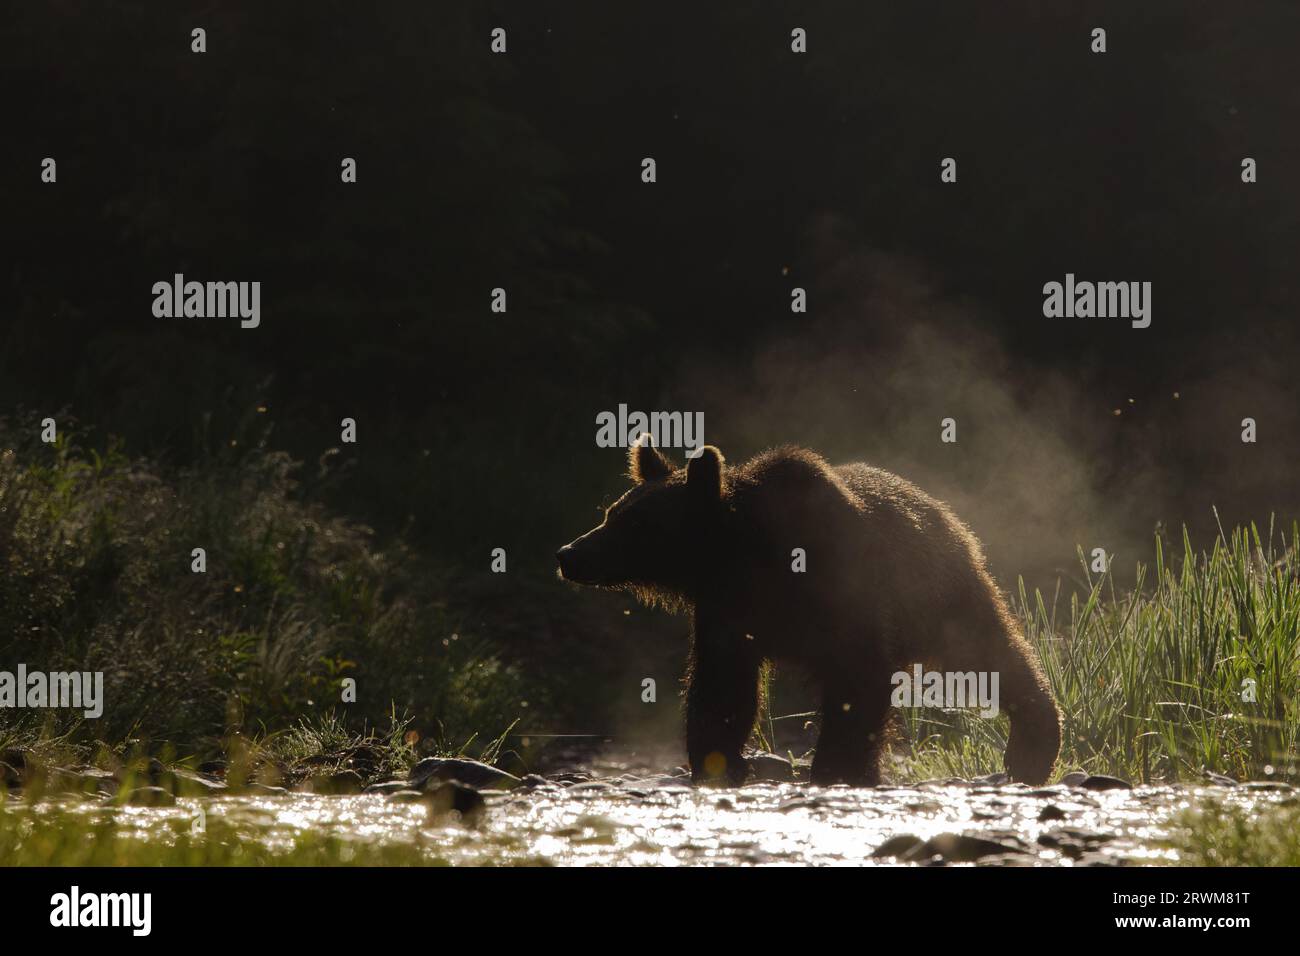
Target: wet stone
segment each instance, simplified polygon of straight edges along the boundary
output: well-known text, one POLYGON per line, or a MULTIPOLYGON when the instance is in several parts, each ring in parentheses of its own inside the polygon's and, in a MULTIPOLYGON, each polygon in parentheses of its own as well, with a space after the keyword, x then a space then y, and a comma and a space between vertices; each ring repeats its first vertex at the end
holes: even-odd
POLYGON ((924 841, 912 834, 898 834, 888 839, 872 852, 873 858, 894 858, 903 856, 921 845, 924 841))
POLYGON ((594 779, 590 773, 584 772, 561 772, 547 775, 547 780, 566 786, 578 783, 588 782, 594 779))
POLYGON ((944 833, 931 838, 904 855, 903 859, 910 861, 929 859, 936 855, 940 856, 944 861, 957 863, 974 862, 988 856, 1007 854, 1025 854, 1026 850, 1014 844, 966 834, 944 833))
POLYGON ((1058 787, 1048 787, 1046 788, 1031 789, 1012 794, 1016 796, 1031 798, 1049 798, 1058 799, 1068 794, 1058 787))
POLYGON ((777 809, 779 812, 786 813, 796 810, 803 809, 818 809, 826 806, 825 801, 818 797, 814 796, 808 797, 799 797, 788 800, 779 805, 777 809))
POLYGON ((663 785, 657 785, 652 792, 656 794, 670 795, 677 795, 690 793, 694 790, 689 786, 683 785, 679 780, 672 783, 663 785))
POLYGON ((408 783, 403 780, 389 780, 371 784, 365 787, 362 792, 366 794, 391 794, 408 788, 408 783))
POLYGON ((948 788, 953 787, 966 788, 970 788, 974 786, 974 782, 963 778, 954 777, 938 779, 940 778, 926 780, 915 785, 919 788, 948 788))
POLYGON ((235 792, 243 794, 271 796, 285 795, 289 792, 286 788, 274 785, 257 782, 247 782, 235 792))
POLYGON ((1062 827, 1041 836, 1038 841, 1042 842, 1044 837, 1054 837, 1058 839, 1065 839, 1090 845, 1094 845, 1111 841, 1116 837, 1112 834, 1102 832, 1062 827))
POLYGON ((1075 860, 1080 860, 1088 853, 1082 845, 1069 841, 1061 841, 1057 847, 1058 851, 1065 857, 1075 860))
POLYGON ((422 791, 407 789, 393 791, 388 794, 389 799, 398 802, 417 802, 425 799, 425 795, 422 791))
POLYGON ((211 779, 203 775, 181 768, 175 768, 166 774, 158 781, 158 785, 163 786, 178 796, 194 796, 213 795, 224 792, 228 789, 226 782, 211 779))
POLYGON ((1066 819, 1067 815, 1063 810, 1054 804, 1048 804, 1038 813, 1037 820, 1040 822, 1046 822, 1066 819))
POLYGON ((457 781, 474 789, 512 789, 521 783, 520 778, 479 761, 457 758, 431 758, 420 760, 410 771, 409 782, 413 789, 428 789, 440 782, 457 781))
POLYGON ((110 772, 96 768, 86 768, 78 771, 85 783, 81 789, 85 792, 96 792, 109 795, 116 794, 121 787, 122 782, 117 776, 110 772))
POLYGON ((137 788, 122 793, 117 797, 117 802, 123 805, 146 807, 162 807, 175 805, 177 799, 171 792, 163 788, 155 786, 137 788))
POLYGON ((903 806, 907 812, 915 814, 929 814, 938 812, 942 809, 942 805, 938 802, 925 800, 926 801, 910 801, 903 806))
POLYGON ((1132 784, 1119 778, 1100 774, 1087 776, 1078 786, 1082 789, 1095 791, 1116 790, 1120 789, 1127 790, 1133 790, 1132 784))

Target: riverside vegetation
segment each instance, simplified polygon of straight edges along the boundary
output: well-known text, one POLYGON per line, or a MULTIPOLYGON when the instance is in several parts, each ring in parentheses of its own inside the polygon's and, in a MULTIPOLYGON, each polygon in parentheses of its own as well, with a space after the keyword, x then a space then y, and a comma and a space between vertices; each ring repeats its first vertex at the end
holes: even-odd
MULTIPOLYGON (((417 863, 474 861, 475 857, 426 841, 359 840, 331 825, 247 843, 236 818, 210 812, 206 831, 193 833, 175 801, 307 799, 405 779, 421 757, 462 757, 505 766, 521 778, 531 769, 528 749, 508 746, 506 735, 525 711, 547 708, 554 689, 472 628, 446 596, 448 579, 394 540, 380 548, 368 529, 330 512, 314 495, 330 479, 328 454, 308 481, 299 465, 255 439, 237 452, 219 445, 183 469, 128 457, 121 445, 85 448, 70 431, 46 446, 30 428, 0 422, 0 663, 103 672, 108 706, 96 722, 67 711, 0 711, 0 785, 11 792, 0 813, 0 860, 13 863, 417 863), (356 703, 341 704, 338 689, 347 676, 366 690, 356 703), (190 571, 190 549, 201 544, 210 556, 206 574, 190 571), (148 839, 139 839, 137 812, 160 814, 148 839)), ((1060 770, 1116 777, 1143 787, 1222 787, 1223 795, 1197 788, 1193 809, 1167 813, 1159 844, 1177 848, 1173 859, 1214 864, 1297 862, 1295 791, 1300 720, 1300 571, 1295 562, 1296 530, 1270 526, 1227 529, 1206 549, 1157 537, 1153 558, 1122 582, 1116 572, 1086 576, 1068 597, 1016 590, 1016 609, 1043 662, 1066 722, 1060 770), (1263 808, 1232 798, 1235 781, 1262 781, 1252 792, 1275 795, 1263 808)), ((963 712, 907 710, 893 742, 888 775, 894 783, 979 778, 999 769, 1006 723, 963 712)), ((775 750, 784 720, 808 717, 767 712, 754 740, 775 750)), ((564 785, 598 785, 560 774, 519 788, 542 800, 564 785)), ((540 862, 535 846, 522 846, 486 862, 540 862)), ((386 800, 397 783, 355 799, 386 800)), ((618 792, 652 793, 634 777, 618 792)), ((665 767, 664 793, 683 790, 665 767)), ((678 800, 727 799, 711 793, 678 800)))

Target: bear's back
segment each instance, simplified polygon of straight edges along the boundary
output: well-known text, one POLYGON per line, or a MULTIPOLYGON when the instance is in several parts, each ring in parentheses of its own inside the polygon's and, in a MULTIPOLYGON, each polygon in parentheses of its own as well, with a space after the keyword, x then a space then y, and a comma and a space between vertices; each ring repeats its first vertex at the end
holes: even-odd
MULTIPOLYGON (((931 574, 946 563, 942 558, 955 558, 963 567, 971 563, 982 568, 984 562, 982 550, 973 534, 945 503, 933 497, 909 481, 891 472, 859 462, 838 466, 833 469, 843 484, 861 505, 877 534, 895 542, 916 536, 924 543, 923 556, 934 562, 929 569, 931 574)), ((907 548, 899 554, 910 553, 907 548)))
POLYGON ((736 469, 731 502, 744 516, 745 525, 755 529, 762 528, 780 538, 799 533, 814 542, 831 545, 843 557, 847 551, 901 560, 903 565, 926 562, 932 575, 954 558, 959 564, 983 563, 982 553, 973 535, 947 506, 897 474, 860 462, 831 467, 819 454, 803 448, 788 446, 767 451, 736 469))
MULTIPOLYGON (((987 600, 988 583, 981 549, 973 535, 945 504, 896 474, 860 462, 831 467, 821 456, 802 448, 777 448, 736 468, 729 497, 731 528, 737 542, 729 592, 743 599, 747 626, 798 635, 819 632, 855 642, 865 632, 892 647, 893 635, 908 633, 942 636, 953 608, 987 600), (793 548, 802 549, 807 558, 806 573, 791 574, 793 548)), ((836 647, 800 640, 770 647, 771 656, 805 658, 835 651, 836 647)))

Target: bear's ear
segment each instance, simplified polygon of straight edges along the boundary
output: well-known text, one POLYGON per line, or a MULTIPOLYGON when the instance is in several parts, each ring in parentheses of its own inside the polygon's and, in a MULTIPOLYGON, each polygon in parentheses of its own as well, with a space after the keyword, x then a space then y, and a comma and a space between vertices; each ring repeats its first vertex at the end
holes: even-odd
POLYGON ((629 475, 637 484, 662 480, 668 477, 674 470, 672 464, 652 445, 652 436, 648 433, 642 433, 629 450, 629 475))
POLYGON ((716 501, 722 497, 722 473, 725 460, 717 447, 708 444, 702 448, 697 456, 687 460, 687 487, 693 497, 699 500, 716 501))

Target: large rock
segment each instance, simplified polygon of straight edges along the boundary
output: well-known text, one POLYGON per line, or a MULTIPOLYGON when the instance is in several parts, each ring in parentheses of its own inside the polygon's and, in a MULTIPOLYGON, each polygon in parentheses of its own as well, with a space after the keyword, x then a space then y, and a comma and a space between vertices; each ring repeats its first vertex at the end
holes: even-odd
POLYGON ((873 858, 894 858, 903 856, 925 842, 913 834, 898 834, 888 839, 874 850, 872 854, 873 858))
POLYGON ((946 862, 965 863, 973 862, 989 856, 1028 853, 1024 848, 1015 844, 964 834, 942 833, 916 846, 902 854, 902 859, 911 862, 926 861, 938 855, 946 862))
POLYGON ((478 790, 485 789, 511 789, 522 784, 520 778, 481 762, 462 758, 442 758, 430 757, 419 761, 411 770, 409 779, 412 789, 429 790, 438 783, 456 781, 478 790))

